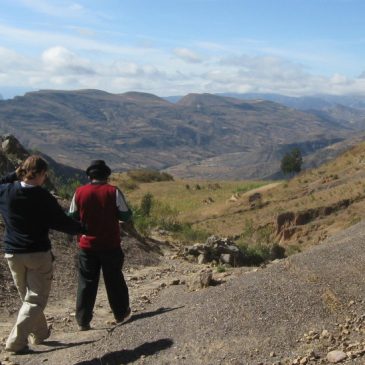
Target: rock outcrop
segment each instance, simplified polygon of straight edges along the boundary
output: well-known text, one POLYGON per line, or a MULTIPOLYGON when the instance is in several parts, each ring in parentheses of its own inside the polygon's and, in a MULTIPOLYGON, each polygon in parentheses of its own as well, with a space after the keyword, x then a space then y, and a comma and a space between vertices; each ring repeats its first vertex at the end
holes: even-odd
POLYGON ((9 134, 4 136, 0 136, 0 144, 1 142, 0 151, 0 174, 3 175, 14 170, 23 160, 29 156, 29 154, 20 143, 13 135, 9 134))
POLYGON ((336 212, 343 209, 345 209, 353 202, 349 199, 343 199, 333 204, 316 208, 309 209, 297 212, 285 212, 278 215, 276 221, 276 234, 280 242, 285 241, 289 239, 297 232, 301 230, 300 226, 305 225, 318 218, 327 216, 336 212))
POLYGON ((202 264, 212 262, 223 264, 228 264, 235 267, 243 265, 244 261, 244 255, 234 242, 228 238, 224 238, 218 237, 213 235, 209 237, 205 243, 197 243, 193 245, 185 247, 183 253, 185 257, 191 256, 195 258, 198 263, 202 264))

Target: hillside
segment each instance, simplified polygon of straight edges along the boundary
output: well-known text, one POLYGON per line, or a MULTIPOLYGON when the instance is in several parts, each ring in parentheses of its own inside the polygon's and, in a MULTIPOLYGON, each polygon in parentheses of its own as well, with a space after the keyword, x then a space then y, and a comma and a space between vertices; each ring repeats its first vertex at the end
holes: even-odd
MULTIPOLYGON (((271 245, 278 242, 290 252, 300 251, 310 246, 320 243, 328 237, 360 221, 365 214, 365 187, 364 183, 365 141, 353 147, 336 158, 317 168, 305 171, 289 181, 272 184, 268 182, 188 180, 147 183, 139 185, 138 189, 128 192, 128 196, 132 203, 138 205, 144 194, 151 193, 157 202, 165 204, 174 212, 178 212, 176 219, 182 222, 192 224, 193 228, 214 234, 234 237, 237 243, 252 245, 271 245)), ((114 175, 114 183, 123 187, 123 176, 114 175)))
POLYGON ((40 150, 62 163, 84 169, 86 161, 98 158, 106 159, 114 169, 123 170, 138 167, 149 167, 157 169, 167 169, 178 176, 187 177, 197 174, 205 178, 259 178, 271 176, 278 171, 278 163, 284 153, 294 145, 299 146, 305 156, 317 150, 355 135, 358 130, 357 125, 343 125, 336 120, 289 108, 275 102, 259 100, 243 100, 207 94, 188 94, 175 105, 154 95, 139 93, 111 94, 97 90, 63 91, 43 90, 9 100, 0 101, 0 130, 17 136, 26 146, 40 150))

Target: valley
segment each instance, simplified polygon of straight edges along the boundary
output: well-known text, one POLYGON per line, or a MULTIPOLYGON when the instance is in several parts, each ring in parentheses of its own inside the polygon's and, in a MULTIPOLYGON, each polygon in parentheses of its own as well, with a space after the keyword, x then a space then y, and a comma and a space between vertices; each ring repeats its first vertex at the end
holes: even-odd
MULTIPOLYGON (((121 94, 112 94, 98 90, 63 91, 43 90, 12 99, 0 101, 0 133, 12 133, 29 149, 42 151, 60 163, 82 169, 87 160, 101 158, 106 159, 115 170, 124 171, 134 168, 150 168, 167 171, 178 177, 187 178, 197 177, 204 179, 254 179, 275 177, 280 171, 280 161, 283 155, 294 146, 301 148, 303 155, 309 159, 312 154, 318 151, 325 159, 326 147, 341 142, 348 146, 353 138, 363 136, 364 124, 360 112, 356 123, 347 123, 342 120, 288 107, 278 103, 261 99, 245 100, 210 94, 190 94, 173 103, 151 94, 132 92, 121 94)), ((320 164, 322 160, 317 158, 315 164, 320 164)), ((313 166, 313 159, 307 167, 313 166)))

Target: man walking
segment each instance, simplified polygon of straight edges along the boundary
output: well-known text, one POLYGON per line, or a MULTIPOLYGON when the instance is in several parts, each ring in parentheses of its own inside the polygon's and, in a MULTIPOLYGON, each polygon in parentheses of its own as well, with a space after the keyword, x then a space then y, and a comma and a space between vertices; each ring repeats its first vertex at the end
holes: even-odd
POLYGON ((81 331, 89 330, 96 298, 101 269, 102 270, 109 303, 117 323, 122 323, 129 319, 131 314, 128 289, 122 271, 124 256, 120 243, 120 234, 119 221, 126 222, 131 219, 132 213, 119 189, 109 184, 107 180, 111 173, 110 169, 103 160, 94 160, 86 170, 90 183, 78 188, 73 197, 69 212, 73 217, 81 219, 88 226, 88 234, 78 237, 79 249, 78 259, 79 265, 79 276, 76 307, 76 320, 81 331))

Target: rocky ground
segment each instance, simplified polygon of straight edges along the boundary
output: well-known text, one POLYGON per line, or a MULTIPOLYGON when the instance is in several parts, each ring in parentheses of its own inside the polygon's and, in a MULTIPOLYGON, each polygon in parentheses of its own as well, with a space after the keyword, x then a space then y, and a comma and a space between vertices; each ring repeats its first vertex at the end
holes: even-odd
POLYGON ((10 355, 3 351, 6 336, 14 321, 19 304, 16 292, 9 284, 3 259, 0 260, 2 280, 0 285, 1 303, 0 311, 2 344, 0 356, 1 365, 20 364, 38 365, 43 363, 60 365, 179 364, 205 365, 228 364, 237 365, 322 364, 341 363, 358 365, 365 363, 365 311, 364 282, 365 256, 364 248, 365 232, 365 223, 360 223, 325 243, 310 250, 259 268, 249 267, 230 269, 220 273, 208 264, 200 264, 189 262, 177 255, 177 247, 152 241, 142 242, 129 238, 125 240, 126 262, 125 274, 130 290, 133 315, 129 322, 121 326, 114 323, 107 303, 104 287, 100 288, 91 331, 78 333, 74 318, 74 303, 76 283, 74 264, 75 248, 61 240, 63 236, 56 236, 55 252, 57 256, 55 278, 47 313, 48 319, 53 328, 52 337, 42 345, 32 347, 33 353, 26 355, 10 355))

